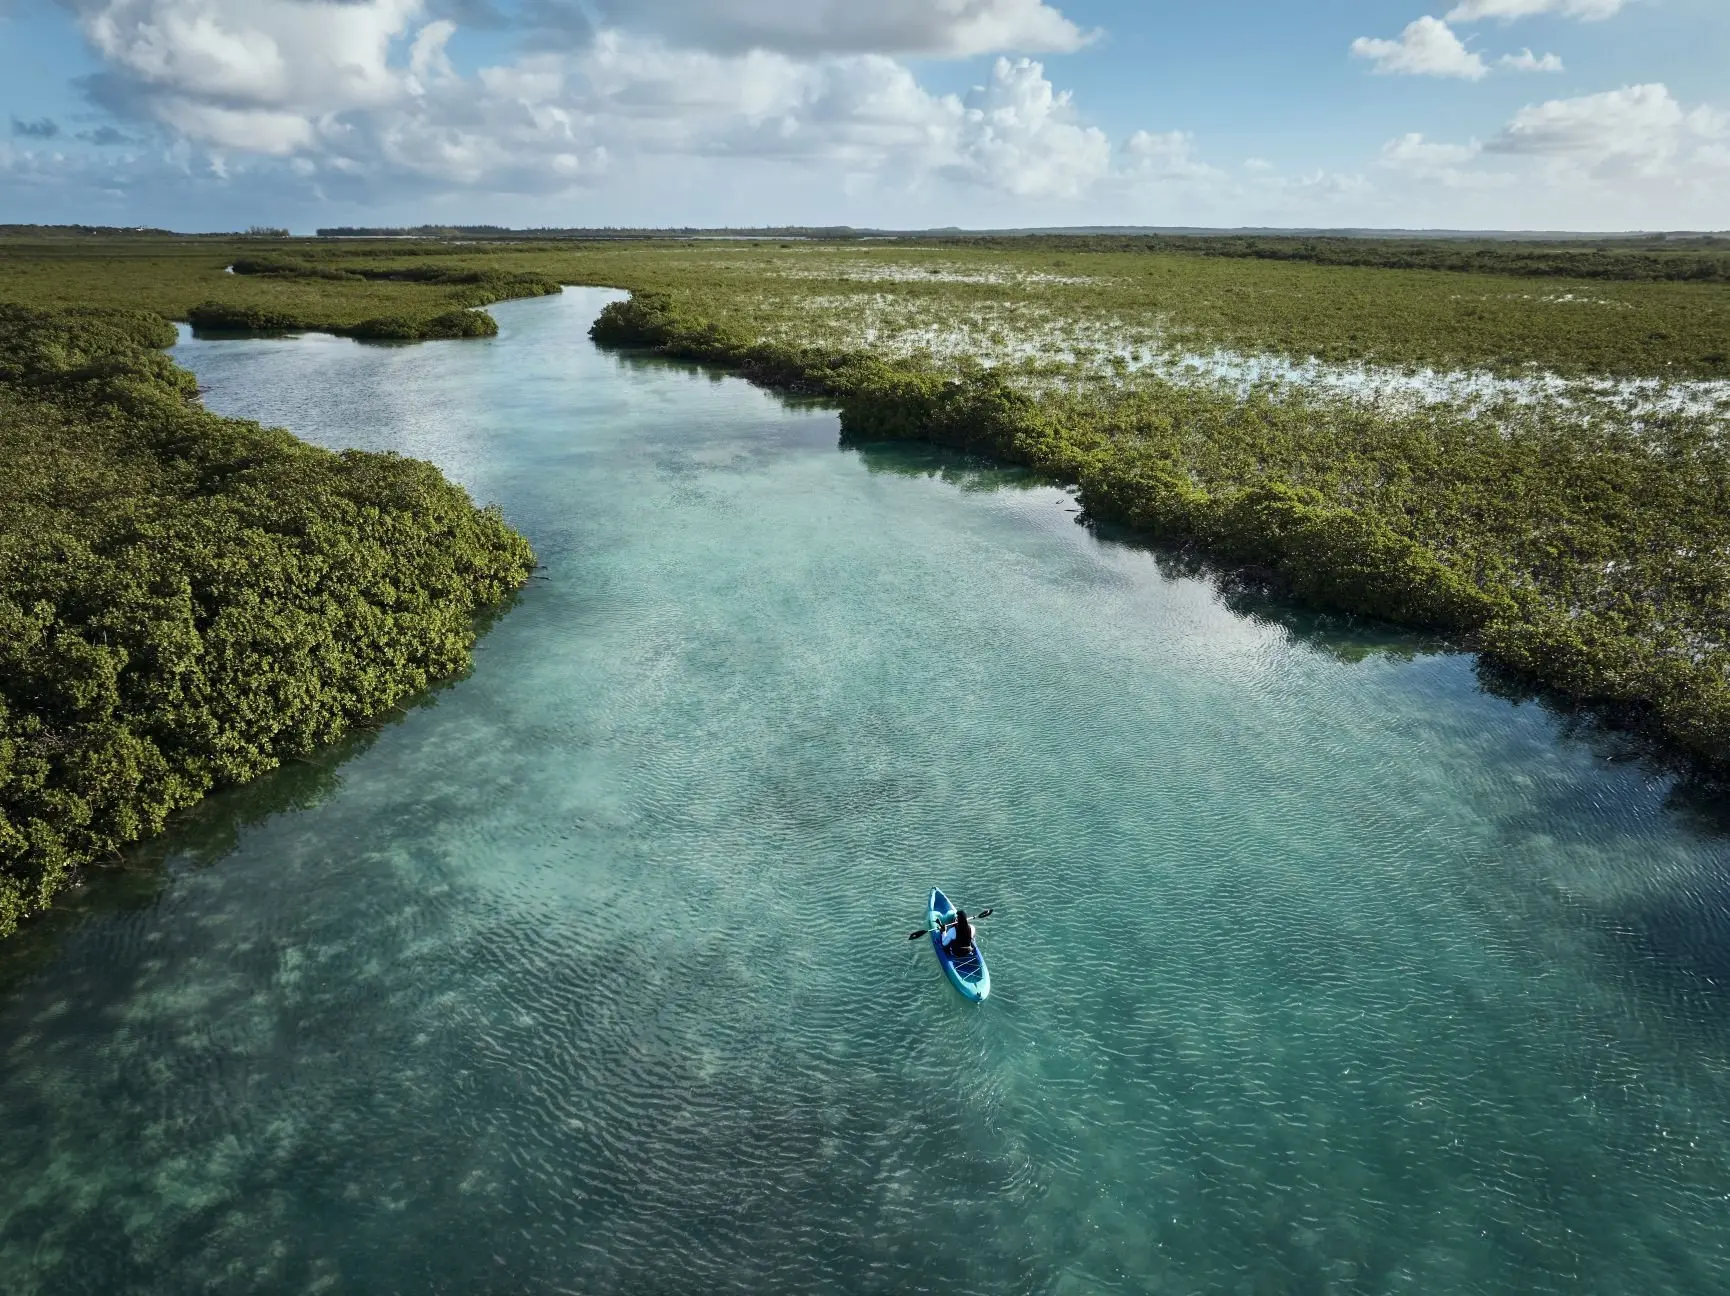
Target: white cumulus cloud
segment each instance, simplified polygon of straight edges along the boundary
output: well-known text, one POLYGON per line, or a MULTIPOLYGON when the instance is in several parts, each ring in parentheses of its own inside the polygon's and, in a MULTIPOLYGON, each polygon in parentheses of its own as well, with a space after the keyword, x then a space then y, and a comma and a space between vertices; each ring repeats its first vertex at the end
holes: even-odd
POLYGON ((1509 70, 1521 72, 1550 73, 1561 73, 1565 71, 1562 59, 1552 52, 1538 57, 1528 48, 1517 54, 1505 55, 1498 59, 1498 65, 1509 70))
MULTIPOLYGON (((407 32, 421 0, 116 0, 73 0, 80 27, 109 70, 109 80, 129 105, 191 140, 278 156, 311 147, 319 135, 319 116, 386 105, 401 98, 409 87, 407 72, 390 64, 392 43, 407 32)), ((432 24, 428 47, 416 46, 416 62, 430 61, 449 24, 432 24)))
POLYGON ((1608 19, 1621 11, 1628 0, 1463 0, 1446 15, 1450 21, 1465 22, 1493 18, 1510 21, 1520 18, 1552 13, 1592 21, 1608 19))
POLYGON ((257 106, 283 109, 315 103, 325 110, 385 102, 401 90, 401 75, 389 65, 390 43, 405 32, 421 0, 166 0, 74 0, 83 33, 109 65, 144 85, 164 92, 222 100, 235 109, 257 106))
MULTIPOLYGON (((1502 201, 1560 211, 1592 214, 1585 218, 1606 229, 1619 222, 1607 212, 1644 212, 1643 225, 1700 223, 1701 213, 1730 210, 1730 176, 1722 164, 1730 155, 1730 115, 1707 107, 1686 108, 1661 83, 1530 105, 1520 110, 1487 142, 1447 143, 1413 132, 1388 141, 1381 150, 1381 166, 1421 184, 1462 193, 1499 194, 1502 201), (1662 210, 1695 212, 1692 222, 1653 220, 1652 214, 1662 210)), ((1707 227, 1723 223, 1707 215, 1707 227)))
POLYGON ((1502 173, 1475 168, 1470 165, 1482 154, 1482 145, 1476 140, 1463 144, 1430 141, 1420 133, 1410 133, 1384 143, 1378 160, 1384 168, 1423 183, 1456 190, 1491 189, 1512 183, 1512 178, 1502 173))
POLYGON ((1409 133, 1385 144, 1381 151, 1381 160, 1384 165, 1400 169, 1426 171, 1461 165, 1474 159, 1482 150, 1476 142, 1465 145, 1431 142, 1420 133, 1409 133))
POLYGON ((1159 180, 1215 180, 1223 178, 1224 172, 1199 160, 1194 135, 1186 131, 1154 132, 1139 129, 1123 144, 1124 173, 1131 178, 1159 180))
POLYGON ((901 47, 956 51, 1018 41, 1070 47, 1083 38, 1056 10, 1035 0, 884 0, 873 6, 750 0, 716 0, 702 6, 652 0, 631 7, 632 28, 599 27, 573 46, 546 42, 530 52, 460 75, 447 51, 459 28, 451 18, 430 18, 420 0, 71 0, 90 43, 107 65, 99 87, 105 102, 194 145, 222 153, 221 174, 230 174, 232 154, 292 159, 295 172, 351 194, 474 190, 552 194, 636 160, 670 156, 798 161, 827 169, 830 183, 869 173, 906 187, 939 177, 1020 198, 1075 198, 1112 171, 1111 144, 1030 59, 997 59, 985 83, 964 96, 931 94, 906 64, 883 52, 803 53, 776 46, 901 47), (731 47, 724 39, 692 40, 717 24, 774 38, 731 47), (691 19, 678 40, 645 32, 658 16, 691 19))
POLYGON ((614 0, 597 6, 603 26, 656 35, 673 45, 729 52, 759 49, 802 55, 872 53, 965 56, 1003 51, 1058 52, 1078 49, 1089 37, 1059 11, 1042 0, 614 0))
POLYGON ((1424 16, 1409 24, 1397 40, 1362 37, 1352 42, 1351 51, 1354 56, 1374 60, 1377 73, 1441 76, 1477 80, 1487 75, 1488 68, 1481 56, 1467 49, 1445 22, 1431 16, 1424 16))
POLYGON ((1081 124, 1069 93, 1056 91, 1036 61, 997 59, 989 83, 969 94, 956 140, 960 159, 949 171, 1021 197, 1075 197, 1110 171, 1111 149, 1108 138, 1098 128, 1081 124))
POLYGON ((1662 83, 1630 86, 1584 97, 1554 100, 1522 108, 1486 147, 1490 152, 1562 159, 1600 171, 1663 172, 1693 144, 1720 140, 1730 133, 1725 115, 1709 108, 1685 109, 1662 83))

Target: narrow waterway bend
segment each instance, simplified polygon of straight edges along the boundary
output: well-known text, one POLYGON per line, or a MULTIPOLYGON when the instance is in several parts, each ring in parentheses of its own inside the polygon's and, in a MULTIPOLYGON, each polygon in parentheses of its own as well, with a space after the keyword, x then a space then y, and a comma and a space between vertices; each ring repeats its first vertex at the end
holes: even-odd
POLYGON ((7 1292, 795 1292, 1720 1293, 1730 1282, 1730 857, 1719 816, 1540 709, 1483 692, 1467 655, 1270 606, 1245 614, 1150 550, 1093 534, 1057 486, 915 445, 842 446, 835 415, 707 371, 595 350, 585 332, 609 292, 499 304, 498 339, 388 347, 331 338, 181 343, 213 409, 282 424, 311 441, 426 457, 530 536, 545 568, 480 641, 475 669, 342 750, 220 797, 0 951, 0 1265, 7 1292), (995 992, 976 1009, 948 990, 914 929, 932 883, 979 909, 995 992))

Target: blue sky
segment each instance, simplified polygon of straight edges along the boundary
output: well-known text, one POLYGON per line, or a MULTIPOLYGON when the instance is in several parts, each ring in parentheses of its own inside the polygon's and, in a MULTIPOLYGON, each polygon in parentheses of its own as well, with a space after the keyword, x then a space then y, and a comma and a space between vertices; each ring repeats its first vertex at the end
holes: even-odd
POLYGON ((516 224, 1237 225, 1591 229, 1730 228, 1730 4, 1723 0, 1383 0, 1134 3, 1124 0, 111 0, 0 0, 0 221, 155 224, 187 229, 460 220, 516 224))

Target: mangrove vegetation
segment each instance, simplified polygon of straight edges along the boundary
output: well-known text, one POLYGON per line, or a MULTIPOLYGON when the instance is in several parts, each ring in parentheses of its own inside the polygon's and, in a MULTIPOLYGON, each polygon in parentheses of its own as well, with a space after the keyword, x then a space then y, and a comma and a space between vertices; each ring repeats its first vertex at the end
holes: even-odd
POLYGON ((0 611, 0 935, 43 906, 87 864, 162 829, 168 816, 220 786, 241 782, 326 744, 469 664, 476 614, 522 585, 534 561, 527 542, 427 464, 390 455, 320 450, 278 430, 213 415, 199 404, 193 378, 162 354, 175 332, 159 314, 0 304, 0 611))
POLYGON ((0 242, 0 298, 6 313, 3 434, 14 470, 0 489, 0 615, 9 618, 0 668, 0 843, 7 923, 40 904, 77 864, 156 828, 174 807, 328 739, 466 661, 470 615, 523 579, 530 558, 521 540, 422 465, 376 456, 330 454, 199 409, 187 378, 160 354, 170 319, 215 332, 282 333, 316 329, 362 338, 407 339, 491 334, 487 303, 584 283, 630 290, 595 323, 597 341, 725 366, 769 386, 835 401, 847 438, 929 440, 1029 466, 1077 485, 1088 513, 1262 579, 1311 605, 1439 632, 1517 679, 1614 716, 1707 768, 1730 773, 1730 283, 1723 240, 1548 244, 1413 240, 1116 237, 718 240, 534 239, 185 239, 30 231, 0 242))

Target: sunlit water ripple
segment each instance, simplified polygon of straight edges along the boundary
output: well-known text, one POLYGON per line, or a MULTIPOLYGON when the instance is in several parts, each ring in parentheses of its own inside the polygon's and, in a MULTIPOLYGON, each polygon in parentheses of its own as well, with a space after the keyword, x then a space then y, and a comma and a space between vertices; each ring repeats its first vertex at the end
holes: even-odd
POLYGON ((604 293, 499 305, 498 340, 388 348, 328 339, 183 344, 216 409, 280 420, 311 439, 430 457, 531 535, 547 567, 480 644, 476 670, 373 738, 212 802, 139 863, 0 950, 0 1260, 6 1291, 698 1292, 1721 1293, 1730 1282, 1730 1086, 1725 844, 1710 808, 1476 687, 1472 661, 1378 632, 1229 610, 1211 587, 1079 527, 1062 490, 911 447, 839 448, 834 415, 686 368, 600 355, 583 338, 604 293), (996 992, 982 1009, 959 1001, 910 932, 931 882, 997 914, 982 929, 996 992))

